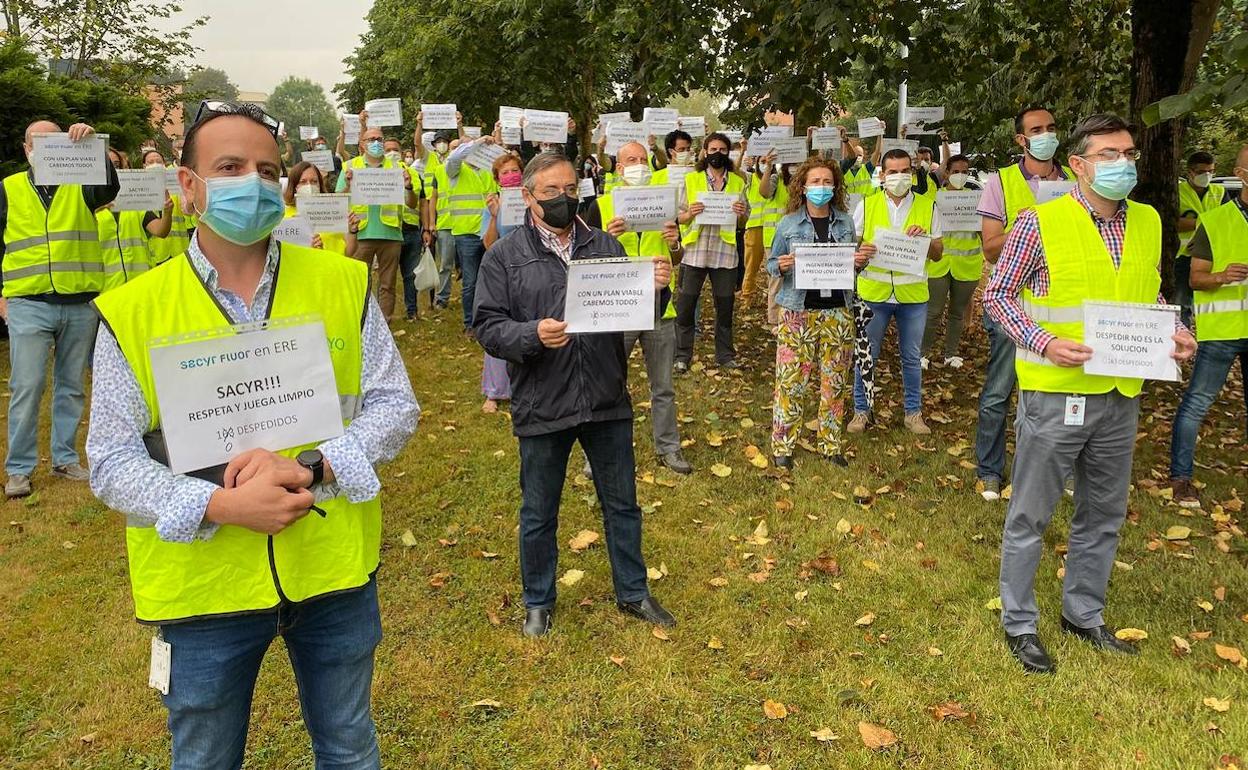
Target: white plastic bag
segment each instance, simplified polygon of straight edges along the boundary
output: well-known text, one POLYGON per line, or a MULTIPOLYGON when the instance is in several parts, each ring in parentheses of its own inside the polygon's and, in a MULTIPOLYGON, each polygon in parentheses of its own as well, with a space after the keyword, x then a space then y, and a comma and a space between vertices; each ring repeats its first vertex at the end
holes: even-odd
POLYGON ((425 246, 414 273, 415 286, 417 292, 431 291, 437 289, 439 284, 439 274, 431 250, 425 246))

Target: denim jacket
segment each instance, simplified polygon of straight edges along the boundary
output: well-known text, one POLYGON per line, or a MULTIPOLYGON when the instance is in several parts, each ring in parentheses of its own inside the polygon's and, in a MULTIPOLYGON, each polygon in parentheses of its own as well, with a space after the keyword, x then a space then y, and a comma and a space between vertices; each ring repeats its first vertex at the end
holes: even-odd
MULTIPOLYGON (((807 209, 804 204, 798 211, 786 215, 777 225, 772 248, 766 264, 766 269, 770 275, 781 278, 782 282, 775 301, 779 306, 789 310, 804 310, 806 290, 794 288, 794 270, 782 275, 779 268, 779 257, 791 253, 793 244, 816 242, 816 233, 807 209)), ((849 213, 831 208, 832 219, 829 225, 829 241, 837 243, 857 243, 852 217, 849 213)), ((851 303, 851 291, 847 290, 845 298, 847 308, 851 303)))

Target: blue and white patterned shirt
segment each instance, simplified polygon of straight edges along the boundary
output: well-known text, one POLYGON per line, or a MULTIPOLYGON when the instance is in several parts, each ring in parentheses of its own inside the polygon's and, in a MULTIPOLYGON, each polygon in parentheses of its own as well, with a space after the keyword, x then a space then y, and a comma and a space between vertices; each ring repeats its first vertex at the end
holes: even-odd
MULTIPOLYGON (((101 325, 95 346, 92 401, 86 451, 90 468, 90 486, 98 498, 107 505, 155 528, 160 539, 178 543, 211 538, 219 526, 203 520, 210 496, 221 488, 210 482, 175 473, 151 458, 142 440, 151 418, 135 375, 108 328, 101 325)), ((378 496, 381 484, 373 467, 396 457, 416 429, 420 412, 404 364, 375 299, 370 296, 362 334, 362 408, 341 436, 319 445, 336 481, 315 489, 318 502, 344 494, 350 502, 364 502, 378 496)), ((202 252, 195 235, 187 250, 192 266, 235 324, 263 319, 272 291, 279 250, 276 240, 271 238, 265 267, 250 307, 236 294, 219 286, 219 274, 202 252)))

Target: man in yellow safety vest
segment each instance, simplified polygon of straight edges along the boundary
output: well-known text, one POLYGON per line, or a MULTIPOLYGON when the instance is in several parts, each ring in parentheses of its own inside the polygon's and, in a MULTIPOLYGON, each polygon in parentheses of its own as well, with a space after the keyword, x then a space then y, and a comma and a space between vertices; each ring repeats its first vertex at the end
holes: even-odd
MULTIPOLYGON (((1045 548, 1043 537, 1072 469, 1075 477, 1074 508, 1064 568, 1061 629, 1103 650, 1134 654, 1135 647, 1118 639, 1103 617, 1108 583, 1127 506, 1142 380, 1085 373, 1084 366, 1094 351, 1085 344, 1084 301, 1166 304, 1160 293, 1161 223, 1153 207, 1125 200, 1136 183, 1135 162, 1139 155, 1128 125, 1116 115, 1095 114, 1078 123, 1070 139, 1070 166, 1079 183, 1070 193, 1019 214, 985 294, 985 309, 1017 345, 1015 364, 1020 389, 1017 444, 1010 502, 1004 525, 999 582, 1003 625, 1009 650, 1027 672, 1048 673, 1056 670, 1038 635, 1038 611, 1034 591, 1035 575, 1045 548)), ((1173 358, 1184 361, 1196 351, 1196 340, 1176 321, 1173 358)))

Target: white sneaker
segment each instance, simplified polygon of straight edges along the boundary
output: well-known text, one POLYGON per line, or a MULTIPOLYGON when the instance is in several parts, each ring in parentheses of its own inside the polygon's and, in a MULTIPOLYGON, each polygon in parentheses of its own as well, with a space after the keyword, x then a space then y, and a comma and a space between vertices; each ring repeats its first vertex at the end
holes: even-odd
POLYGON ((921 358, 921 369, 926 372, 929 368, 930 363, 930 359, 925 356, 921 358))
POLYGON ((944 365, 954 369, 959 369, 963 367, 964 361, 962 357, 958 356, 953 356, 944 358, 944 365))

